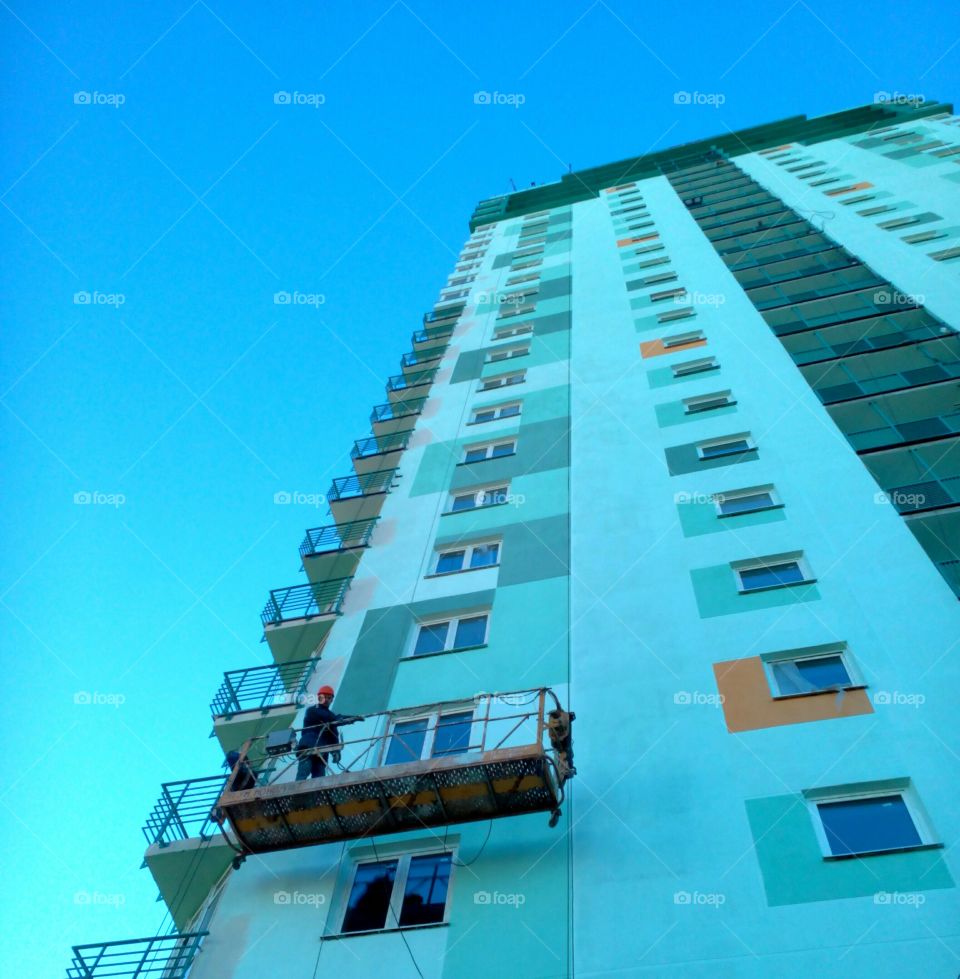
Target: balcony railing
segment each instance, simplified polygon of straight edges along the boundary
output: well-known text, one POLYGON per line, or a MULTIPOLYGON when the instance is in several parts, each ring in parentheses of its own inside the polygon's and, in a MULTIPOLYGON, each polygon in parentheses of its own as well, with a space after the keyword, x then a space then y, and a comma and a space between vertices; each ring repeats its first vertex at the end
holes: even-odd
POLYGON ((401 360, 401 367, 405 369, 431 363, 441 358, 441 351, 421 352, 411 351, 402 355, 401 360))
POLYGON ((210 705, 212 714, 217 717, 250 710, 265 710, 272 707, 295 705, 299 703, 316 666, 320 661, 318 657, 293 661, 280 665, 268 665, 226 672, 222 683, 210 705))
POLYGON ((421 344, 432 340, 445 339, 450 337, 454 330, 453 325, 446 325, 442 326, 437 326, 416 331, 412 335, 411 340, 413 344, 421 344))
POLYGON ((432 369, 423 371, 407 375, 404 374, 389 376, 386 387, 389 392, 395 392, 402 391, 427 384, 431 384, 437 375, 438 369, 434 368, 432 369))
POLYGON ((210 816, 226 784, 227 774, 201 778, 163 783, 160 797, 148 817, 143 829, 148 845, 158 844, 162 847, 174 842, 194 838, 207 838, 219 832, 219 828, 210 816))
POLYGON ((397 469, 388 469, 362 474, 336 478, 327 494, 328 501, 333 502, 378 493, 388 493, 397 469))
POLYGON ((406 449, 412 430, 394 433, 378 437, 373 437, 356 441, 350 455, 352 459, 361 459, 389 452, 406 449))
MULTIPOLYGON (((471 700, 429 704, 394 715, 383 713, 346 719, 356 733, 336 745, 318 746, 313 753, 326 757, 328 774, 299 781, 296 750, 273 755, 274 768, 253 788, 234 792, 228 785, 217 804, 243 847, 250 852, 263 852, 534 812, 552 812, 554 825, 564 796, 563 783, 574 774, 571 729, 573 716, 564 711, 552 690, 543 688, 506 694, 478 695, 471 700)), ((248 740, 240 756, 262 757, 261 737, 248 740)))
POLYGON ((412 417, 420 414, 426 402, 427 398, 418 398, 405 401, 398 401, 374 406, 370 419, 371 424, 395 420, 406 417, 412 417))
POLYGON ((307 583, 271 591, 270 596, 261 614, 261 619, 264 625, 277 625, 285 621, 324 615, 339 614, 343 601, 352 578, 340 578, 318 583, 307 583))
POLYGON ((351 548, 367 546, 378 518, 374 518, 359 520, 341 524, 334 524, 307 530, 304 540, 300 546, 300 555, 304 558, 351 548))
POLYGON ((207 931, 200 931, 156 937, 74 946, 72 962, 67 971, 67 979, 162 979, 185 979, 207 931))
POLYGON ((428 327, 458 318, 466 306, 465 302, 439 310, 435 310, 424 314, 423 319, 423 326, 428 327))

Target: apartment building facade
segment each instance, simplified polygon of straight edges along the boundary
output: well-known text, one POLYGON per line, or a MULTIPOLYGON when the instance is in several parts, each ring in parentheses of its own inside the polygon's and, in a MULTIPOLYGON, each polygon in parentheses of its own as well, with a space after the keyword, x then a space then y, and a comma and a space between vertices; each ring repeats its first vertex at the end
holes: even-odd
POLYGON ((274 663, 226 673, 210 707, 221 748, 239 751, 258 779, 256 788, 235 789, 238 770, 166 784, 145 828, 148 866, 168 907, 170 930, 152 938, 75 947, 69 976, 137 975, 137 967, 170 977, 367 976, 387 967, 396 976, 659 976, 956 975, 960 958, 956 842, 960 835, 954 702, 960 685, 960 125, 949 105, 892 101, 812 119, 798 117, 572 174, 558 182, 478 204, 458 261, 352 453, 355 472, 333 481, 328 524, 308 530, 300 548, 306 582, 272 591, 260 618, 274 663), (339 758, 320 779, 299 782, 291 735, 323 685, 336 688, 335 711, 360 718, 342 729, 339 758))

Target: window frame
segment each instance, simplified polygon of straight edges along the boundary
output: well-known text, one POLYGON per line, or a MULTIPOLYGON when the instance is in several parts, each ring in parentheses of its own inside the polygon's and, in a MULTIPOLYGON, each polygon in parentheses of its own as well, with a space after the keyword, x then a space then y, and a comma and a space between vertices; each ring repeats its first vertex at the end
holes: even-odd
POLYGON ((404 653, 403 659, 419 660, 431 657, 483 648, 487 646, 489 642, 491 607, 485 607, 462 612, 435 616, 416 620, 404 653), (486 617, 483 642, 459 647, 447 644, 455 641, 457 628, 461 621, 481 617, 486 617), (448 626, 443 649, 418 654, 414 652, 422 628, 438 626, 444 623, 448 626))
POLYGON ((764 669, 772 699, 776 701, 793 699, 832 693, 842 690, 864 689, 868 686, 856 661, 850 652, 846 642, 837 642, 813 646, 779 651, 760 655, 764 669), (840 685, 833 685, 811 690, 794 692, 781 690, 774 666, 779 664, 802 662, 819 659, 831 658, 839 656, 848 677, 848 683, 840 685))
POLYGON ((499 458, 507 458, 516 454, 519 437, 514 435, 470 445, 462 446, 463 457, 457 465, 464 466, 473 465, 499 458), (467 460, 467 456, 471 453, 482 449, 490 452, 482 459, 467 460), (493 450, 498 447, 509 444, 513 446, 511 452, 494 455, 493 450))
POLYGON ((731 562, 730 566, 735 578, 738 594, 744 595, 808 585, 816 583, 817 579, 813 573, 803 551, 789 552, 731 562), (799 580, 788 582, 761 585, 754 587, 745 587, 741 572, 764 569, 771 569, 795 564, 803 577, 799 580))
POLYGON ((532 321, 520 324, 495 327, 491 341, 497 341, 521 336, 532 335, 534 331, 534 327, 532 321))
POLYGON ((512 387, 525 382, 526 376, 526 368, 518 371, 512 371, 502 374, 494 375, 484 378, 480 378, 480 383, 477 390, 479 394, 504 388, 512 387), (510 381, 507 378, 518 377, 520 380, 510 381))
POLYGON ((465 424, 472 425, 485 424, 506 419, 519 418, 522 414, 522 406, 523 402, 520 400, 511 400, 501 404, 480 406, 477 406, 471 409, 471 420, 465 424), (489 411, 494 411, 496 415, 492 418, 477 420, 476 416, 489 411), (505 415, 499 414, 503 409, 515 407, 518 409, 516 413, 505 415))
POLYGON ((480 743, 474 744, 474 728, 483 726, 483 716, 478 717, 477 701, 473 700, 455 701, 456 707, 449 703, 442 709, 435 707, 431 709, 416 708, 412 710, 401 710, 389 713, 386 720, 386 729, 384 733, 383 744, 379 760, 379 766, 384 766, 389 752, 389 744, 397 724, 426 719, 428 723, 420 756, 416 761, 428 761, 435 757, 433 753, 436 743, 436 734, 441 717, 471 712, 471 730, 468 749, 480 750, 480 743))
POLYGON ((441 545, 434 548, 433 571, 426 575, 427 578, 442 577, 499 567, 502 560, 503 546, 503 538, 491 538, 475 541, 441 545), (483 547, 490 547, 494 545, 498 547, 497 558, 496 562, 472 567, 470 563, 474 550, 483 547), (455 553, 459 551, 464 551, 463 566, 456 570, 444 571, 437 570, 441 558, 445 555, 455 553))
POLYGON ((489 507, 505 505, 507 501, 503 500, 495 502, 454 509, 454 504, 457 499, 466 496, 472 496, 476 499, 481 493, 485 495, 492 493, 499 494, 502 490, 504 496, 509 497, 510 493, 510 485, 509 480, 501 480, 494 483, 480 486, 472 490, 459 489, 449 491, 447 508, 442 515, 471 512, 489 507))
POLYGON ((687 397, 682 399, 685 416, 693 416, 724 407, 734 406, 738 403, 732 394, 732 390, 725 390, 687 397))
POLYGON ((695 359, 670 365, 675 381, 686 377, 709 372, 721 368, 716 355, 708 355, 710 356, 695 359), (695 365, 705 365, 703 366, 693 366, 695 365))
POLYGON ((665 350, 671 350, 683 347, 693 343, 706 340, 703 329, 697 329, 667 336, 661 338, 661 342, 665 350))
POLYGON ((519 344, 511 345, 507 344, 493 348, 487 351, 484 362, 485 364, 496 363, 501 363, 524 356, 529 355, 530 351, 530 342, 524 342, 519 344))
POLYGON ((917 850, 943 848, 943 843, 939 839, 912 782, 908 777, 880 782, 874 782, 820 789, 812 789, 803 791, 823 860, 830 861, 852 859, 917 850), (818 805, 839 802, 856 801, 895 795, 900 795, 921 842, 877 850, 864 850, 847 853, 836 853, 832 851, 818 805))
POLYGON ((452 841, 442 846, 435 845, 398 852, 381 853, 379 859, 372 853, 355 859, 344 881, 336 918, 337 926, 323 936, 328 939, 350 938, 354 936, 375 935, 393 932, 445 926, 449 926, 452 903, 452 897, 460 843, 452 841), (400 925, 400 917, 412 860, 416 857, 436 856, 450 854, 450 866, 443 917, 441 921, 424 924, 400 925), (365 865, 390 863, 397 862, 391 895, 387 908, 384 926, 378 929, 345 931, 344 927, 350 907, 350 900, 360 868, 365 865))
POLYGON ((735 455, 757 450, 757 445, 750 432, 745 432, 698 441, 695 446, 699 461, 708 461, 728 455, 735 455), (733 450, 729 452, 704 455, 702 450, 735 442, 746 442, 746 448, 733 450))
POLYGON ((718 519, 729 519, 754 513, 766 512, 775 509, 781 509, 785 506, 774 484, 770 483, 736 490, 715 492, 711 497, 718 519), (737 512, 727 513, 722 510, 723 503, 732 500, 743 499, 762 494, 768 495, 772 499, 770 503, 763 506, 737 512))

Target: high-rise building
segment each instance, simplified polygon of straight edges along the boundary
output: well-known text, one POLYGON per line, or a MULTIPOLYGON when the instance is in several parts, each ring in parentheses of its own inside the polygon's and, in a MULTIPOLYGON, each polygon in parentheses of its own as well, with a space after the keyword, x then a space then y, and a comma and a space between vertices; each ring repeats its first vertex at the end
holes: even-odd
POLYGON ((478 205, 467 244, 352 453, 355 473, 333 481, 328 525, 308 530, 300 549, 308 582, 272 591, 261 618, 274 663, 226 673, 210 707, 222 749, 241 752, 230 773, 166 784, 146 826, 146 862, 170 911, 171 931, 155 938, 75 947, 70 977, 153 975, 197 979, 340 976, 955 976, 960 969, 958 675, 960 617, 960 123, 950 106, 897 97, 817 119, 800 116, 592 169, 478 205), (326 685, 348 724, 296 741, 326 685))

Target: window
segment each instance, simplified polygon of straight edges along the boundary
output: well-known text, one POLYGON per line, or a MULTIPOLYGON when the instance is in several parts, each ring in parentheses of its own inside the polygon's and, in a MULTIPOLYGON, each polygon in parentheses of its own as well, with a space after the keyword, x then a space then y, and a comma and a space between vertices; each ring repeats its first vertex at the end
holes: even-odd
POLYGON ((542 258, 531 259, 524 261, 519 261, 515 258, 511 266, 511 271, 518 271, 524 269, 536 267, 542 265, 542 258))
POLYGON ((700 443, 696 446, 698 455, 703 460, 742 453, 753 450, 757 447, 748 433, 744 434, 729 436, 700 443))
POLYGON ((704 334, 702 330, 698 330, 677 334, 662 339, 663 345, 666 349, 687 345, 704 339, 704 334))
POLYGON ((481 391, 488 391, 503 387, 515 385, 524 382, 525 378, 525 371, 520 371, 515 373, 503 375, 498 375, 493 377, 482 379, 479 389, 481 391))
POLYGON ((737 402, 732 397, 732 392, 728 390, 683 399, 685 414, 696 414, 726 406, 734 406, 737 402))
POLYGON ((763 486, 714 494, 713 499, 719 517, 726 517, 783 507, 783 505, 772 484, 763 486))
POLYGON ((442 713, 435 712, 422 717, 394 721, 391 730, 384 765, 400 764, 463 753, 470 750, 471 742, 470 734, 473 721, 473 710, 465 710, 442 713))
POLYGON ((700 358, 672 365, 673 377, 678 378, 719 369, 719 365, 715 357, 710 357, 700 358))
POLYGON ((639 281, 643 287, 674 281, 678 278, 677 272, 664 272, 645 277, 639 281))
POLYGON ((488 621, 489 617, 487 613, 421 624, 417 631, 412 653, 413 657, 436 653, 454 651, 483 645, 486 641, 488 621))
POLYGON ((459 512, 488 506, 501 504, 507 502, 508 486, 499 486, 493 488, 476 490, 469 493, 453 495, 449 512, 459 512))
POLYGON ((808 790, 804 792, 812 812, 823 855, 828 859, 860 856, 937 845, 932 829, 909 779, 894 779, 847 788, 808 790))
POLYGON ((809 583, 815 581, 808 569, 801 553, 797 552, 792 554, 780 555, 759 559, 740 562, 735 562, 731 565, 737 578, 740 592, 744 593, 809 583))
POLYGON ((534 272, 510 277, 506 280, 506 284, 508 287, 522 284, 528 282, 533 282, 539 280, 540 274, 539 272, 534 272))
POLYGON ((444 550, 438 553, 434 574, 446 574, 457 573, 462 571, 495 566, 499 563, 501 545, 499 541, 495 541, 458 546, 454 549, 444 550))
POLYGON ((522 356, 529 354, 530 348, 529 344, 499 348, 490 352, 486 358, 486 363, 490 363, 502 361, 522 356))
POLYGON ((666 323, 692 317, 696 315, 696 310, 690 306, 660 314, 657 317, 658 323, 666 323))
POLYGON ((453 853, 406 855, 390 860, 357 864, 341 929, 341 933, 353 933, 437 923, 446 920, 448 895, 453 853))
POLYGON ((512 326, 497 327, 494 331, 493 339, 497 340, 529 334, 533 331, 533 326, 530 322, 512 326))
POLYGON ((501 305, 497 318, 501 320, 520 315, 527 315, 534 312, 536 308, 534 303, 525 302, 519 305, 501 305))
POLYGON ((474 409, 471 419, 470 424, 477 424, 509 417, 515 417, 521 415, 521 404, 518 402, 511 402, 511 403, 503 405, 478 408, 474 409))
POLYGON ((515 439, 492 443, 466 448, 462 463, 468 464, 511 455, 515 454, 517 444, 515 439))
POLYGON ((864 685, 844 643, 768 654, 762 657, 773 697, 789 697, 855 687, 864 685))

